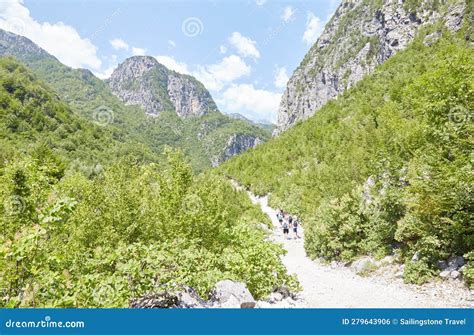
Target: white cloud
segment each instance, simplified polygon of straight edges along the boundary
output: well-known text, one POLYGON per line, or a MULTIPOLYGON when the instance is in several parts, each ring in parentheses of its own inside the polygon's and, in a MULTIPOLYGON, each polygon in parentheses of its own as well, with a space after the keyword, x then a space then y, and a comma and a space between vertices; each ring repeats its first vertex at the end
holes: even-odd
POLYGON ((147 50, 143 48, 133 47, 132 48, 132 54, 135 56, 141 56, 146 55, 146 52, 147 50))
POLYGON ((225 54, 227 51, 227 47, 223 45, 222 44, 219 48, 219 50, 221 54, 225 54))
POLYGON ((266 0, 255 0, 256 5, 258 6, 262 6, 268 1, 266 0))
POLYGON ((285 88, 287 83, 289 79, 286 68, 284 67, 280 67, 282 68, 277 68, 275 76, 274 83, 275 87, 280 89, 285 88))
POLYGON ((256 42, 247 37, 246 37, 242 35, 238 32, 233 32, 229 39, 230 44, 234 46, 239 54, 244 57, 251 57, 255 58, 255 59, 260 57, 260 53, 256 47, 256 42))
POLYGON ((308 15, 306 25, 306 29, 303 35, 302 39, 306 44, 310 45, 314 44, 322 32, 323 26, 319 17, 315 16, 312 12, 308 12, 308 15))
POLYGON ((238 55, 231 55, 222 59, 221 63, 203 66, 199 66, 197 71, 193 72, 193 75, 205 85, 208 89, 218 91, 222 89, 227 84, 244 76, 250 75, 251 67, 244 62, 238 55))
POLYGON ((283 12, 281 17, 284 22, 287 23, 291 21, 294 17, 295 13, 295 11, 292 6, 288 6, 284 8, 283 12))
POLYGON ((175 41, 171 40, 168 40, 168 43, 171 48, 175 48, 176 46, 176 45, 175 41))
POLYGON ((257 89, 251 84, 242 84, 238 85, 233 85, 224 91, 221 98, 217 100, 222 110, 228 113, 233 112, 238 112, 254 120, 262 120, 270 122, 275 122, 281 98, 281 94, 261 89, 257 89))
POLYGON ((89 39, 81 37, 77 31, 72 27, 61 22, 53 23, 45 22, 41 23, 32 18, 29 11, 23 4, 23 0, 11 0, 7 1, 0 1, 0 28, 27 37, 51 54, 58 58, 63 63, 74 68, 86 67, 95 70, 100 70, 102 63, 97 54, 97 48, 89 39))
POLYGON ((112 46, 115 50, 124 50, 128 51, 129 49, 129 45, 123 40, 119 38, 116 38, 109 41, 112 46))
POLYGON ((190 74, 190 72, 186 63, 176 61, 173 57, 169 56, 161 55, 155 56, 155 57, 161 65, 162 64, 165 66, 170 69, 183 74, 190 74))

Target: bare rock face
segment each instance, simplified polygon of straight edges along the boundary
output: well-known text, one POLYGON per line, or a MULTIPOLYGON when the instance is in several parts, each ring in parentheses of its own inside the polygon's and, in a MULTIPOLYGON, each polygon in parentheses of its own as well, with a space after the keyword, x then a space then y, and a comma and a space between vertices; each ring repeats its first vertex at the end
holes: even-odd
POLYGON ((126 60, 115 70, 107 81, 114 94, 127 104, 134 105, 138 105, 145 109, 146 113, 153 116, 157 116, 161 111, 168 110, 173 110, 182 118, 201 116, 212 110, 217 110, 217 107, 210 94, 201 83, 191 76, 180 74, 170 70, 158 62, 155 58, 148 56, 134 56, 126 60))
POLYGON ((288 83, 280 104, 277 128, 274 132, 275 135, 290 128, 296 123, 310 117, 328 101, 352 86, 397 52, 407 46, 415 37, 420 27, 443 20, 447 28, 453 31, 460 30, 466 5, 464 0, 460 0, 455 4, 448 7, 431 0, 424 0, 415 8, 410 8, 406 1, 394 0, 369 1, 357 0, 343 0, 341 4, 317 41, 306 55, 303 61, 293 74, 288 83))
POLYGON ((255 147, 264 141, 259 137, 254 135, 238 134, 234 134, 229 137, 225 146, 221 154, 213 158, 211 163, 214 168, 219 165, 231 157, 255 147))

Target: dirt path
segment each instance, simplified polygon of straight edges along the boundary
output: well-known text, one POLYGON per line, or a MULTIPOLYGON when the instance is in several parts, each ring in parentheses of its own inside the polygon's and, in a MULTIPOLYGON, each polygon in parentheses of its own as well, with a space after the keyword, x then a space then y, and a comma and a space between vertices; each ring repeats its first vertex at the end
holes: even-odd
MULTIPOLYGON (((301 295, 304 306, 312 308, 349 308, 353 307, 362 308, 395 308, 472 307, 472 301, 465 300, 470 291, 460 287, 448 287, 450 299, 446 299, 444 294, 439 295, 439 285, 434 287, 432 291, 425 292, 411 285, 406 285, 402 282, 391 282, 376 278, 358 276, 350 268, 340 267, 332 268, 317 261, 314 261, 307 257, 304 248, 304 238, 298 239, 285 239, 278 223, 275 210, 268 206, 268 197, 258 198, 249 193, 253 203, 260 205, 262 209, 271 219, 274 226, 272 239, 283 244, 288 253, 282 259, 289 272, 296 274, 303 288, 301 295)), ((300 232, 300 236, 304 236, 304 232, 300 232)))

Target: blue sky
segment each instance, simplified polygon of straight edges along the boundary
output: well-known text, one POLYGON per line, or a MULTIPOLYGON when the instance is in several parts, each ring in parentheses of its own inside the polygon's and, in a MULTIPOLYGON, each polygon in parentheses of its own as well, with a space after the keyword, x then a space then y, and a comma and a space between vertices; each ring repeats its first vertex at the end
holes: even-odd
POLYGON ((193 75, 203 82, 210 91, 222 112, 230 113, 238 112, 256 121, 275 121, 281 96, 287 80, 321 32, 325 24, 339 4, 341 0, 275 1, 270 0, 186 1, 161 1, 141 0, 137 1, 87 0, 79 1, 1 0, 0 5, 0 28, 28 37, 69 66, 87 68, 102 78, 106 78, 119 63, 130 56, 143 54, 156 57, 160 62, 176 71, 193 75))

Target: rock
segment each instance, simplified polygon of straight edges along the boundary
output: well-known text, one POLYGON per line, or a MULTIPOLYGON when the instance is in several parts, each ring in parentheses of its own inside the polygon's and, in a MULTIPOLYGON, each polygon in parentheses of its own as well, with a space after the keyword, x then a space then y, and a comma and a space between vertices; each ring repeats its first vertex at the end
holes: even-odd
POLYGON ((459 3, 449 7, 445 25, 449 30, 454 31, 458 31, 461 27, 466 5, 465 3, 459 3))
POLYGON ((465 262, 464 263, 464 258, 461 256, 453 256, 448 259, 448 268, 452 270, 456 270, 463 266, 465 262))
POLYGON ((446 270, 445 270, 441 272, 440 272, 439 276, 444 279, 445 279, 449 278, 450 274, 450 271, 446 270))
MULTIPOLYGON (((407 46, 416 36, 421 27, 444 20, 447 28, 453 31, 459 30, 465 10, 465 4, 451 5, 448 10, 447 5, 440 5, 438 9, 433 9, 430 1, 419 1, 415 11, 406 10, 406 1, 382 1, 343 0, 317 41, 315 42, 289 80, 281 101, 278 113, 277 129, 273 133, 277 135, 313 115, 330 100, 334 98, 374 71, 376 67, 407 46), (447 14, 443 17, 445 10, 447 14)), ((426 39, 426 43, 434 43, 437 35, 432 35, 426 39)))
POLYGON ((434 32, 424 37, 423 44, 426 46, 430 46, 437 42, 438 40, 442 35, 440 32, 434 32))
POLYGON ((450 277, 453 279, 458 279, 461 275, 462 274, 458 271, 451 271, 450 273, 450 277))
POLYGON ((290 297, 294 297, 289 288, 285 287, 286 286, 281 286, 274 290, 274 293, 280 293, 283 299, 290 297))
POLYGON ((256 302, 244 283, 228 280, 224 280, 217 283, 215 287, 211 293, 211 300, 219 303, 222 307, 227 306, 224 308, 252 308, 255 306, 256 302), (238 307, 229 307, 232 306, 236 306, 238 303, 238 307))
POLYGON ((466 268, 466 267, 464 264, 462 267, 457 270, 462 274, 463 274, 466 268))
POLYGON ((199 81, 192 77, 183 75, 170 70, 158 62, 154 57, 146 56, 134 56, 127 59, 116 68, 107 82, 114 94, 127 104, 138 105, 142 107, 149 115, 156 116, 165 110, 175 110, 176 114, 182 118, 202 116, 213 110, 217 110, 217 107, 210 94, 199 81))
POLYGON ((233 295, 231 295, 223 302, 222 302, 218 305, 215 307, 224 308, 229 308, 236 309, 241 308, 241 303, 238 299, 238 298, 233 295))
POLYGON ((189 287, 185 286, 182 291, 181 291, 177 293, 178 301, 178 307, 181 308, 204 308, 209 307, 209 304, 200 297, 195 290, 189 287))
POLYGON ((152 294, 148 294, 142 297, 131 300, 130 305, 131 308, 177 308, 178 306, 179 300, 176 294, 172 293, 164 292, 166 293, 152 294))
POLYGON ((284 297, 283 296, 281 293, 275 292, 271 294, 270 295, 268 301, 272 303, 282 301, 284 297))
POLYGON ((437 262, 437 267, 441 270, 446 270, 448 267, 448 263, 446 261, 442 260, 437 262))
POLYGON ((226 160, 233 156, 243 152, 258 145, 264 141, 259 137, 254 135, 240 134, 234 134, 229 137, 225 146, 222 151, 219 155, 212 158, 211 163, 213 167, 216 167, 222 163, 226 160))

